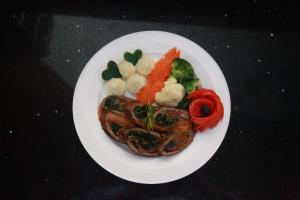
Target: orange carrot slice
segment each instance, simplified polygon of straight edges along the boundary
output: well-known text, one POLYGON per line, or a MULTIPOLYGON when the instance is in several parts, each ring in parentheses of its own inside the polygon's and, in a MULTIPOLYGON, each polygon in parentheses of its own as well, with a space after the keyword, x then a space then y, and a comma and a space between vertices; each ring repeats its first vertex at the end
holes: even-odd
POLYGON ((171 65, 173 60, 176 58, 180 57, 180 51, 175 47, 171 49, 165 54, 164 58, 162 58, 156 63, 154 68, 151 72, 147 77, 147 85, 142 88, 137 94, 136 96, 137 100, 143 103, 153 103, 155 99, 155 93, 161 91, 161 90, 164 86, 164 82, 167 80, 170 75, 172 66, 171 65))

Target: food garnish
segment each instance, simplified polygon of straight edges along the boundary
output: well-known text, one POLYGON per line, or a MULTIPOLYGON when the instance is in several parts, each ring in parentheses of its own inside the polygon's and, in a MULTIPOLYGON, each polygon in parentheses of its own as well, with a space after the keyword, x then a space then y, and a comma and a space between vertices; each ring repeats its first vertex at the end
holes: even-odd
POLYGON ((124 59, 129 62, 133 64, 134 65, 136 65, 138 61, 142 56, 142 51, 139 49, 138 49, 133 52, 135 53, 126 52, 124 55, 124 59))
POLYGON ((203 131, 207 128, 212 128, 217 125, 217 124, 223 117, 224 113, 224 109, 221 100, 217 94, 212 90, 208 89, 199 89, 189 94, 188 98, 191 102, 189 106, 189 114, 193 123, 197 126, 196 127, 199 131, 203 131))
POLYGON ((147 126, 148 131, 149 130, 153 130, 153 117, 154 113, 156 110, 149 102, 146 106, 145 104, 146 111, 147 113, 145 121, 147 126))
POLYGON ((103 80, 110 80, 112 78, 120 78, 122 77, 119 71, 118 66, 114 61, 109 61, 107 65, 107 69, 106 69, 102 72, 102 76, 103 80))

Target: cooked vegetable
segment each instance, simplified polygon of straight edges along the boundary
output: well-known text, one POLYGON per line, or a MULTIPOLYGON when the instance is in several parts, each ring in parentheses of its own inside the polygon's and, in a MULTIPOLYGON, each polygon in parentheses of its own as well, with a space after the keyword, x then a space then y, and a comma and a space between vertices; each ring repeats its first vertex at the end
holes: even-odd
POLYGON ((121 106, 118 100, 115 96, 111 96, 105 100, 104 105, 104 109, 107 110, 114 110, 119 111, 123 110, 121 108, 121 106))
POLYGON ((179 120, 178 117, 174 116, 176 117, 171 117, 167 114, 169 113, 159 113, 155 118, 155 122, 159 125, 165 127, 171 126, 172 125, 179 120))
POLYGON ((164 149, 168 151, 173 151, 177 149, 176 146, 177 148, 176 143, 174 140, 171 140, 165 147, 164 149))
POLYGON ((107 94, 112 95, 124 95, 125 93, 126 88, 125 81, 121 80, 123 79, 117 78, 113 78, 108 81, 107 82, 106 84, 107 94))
POLYGON ((128 91, 132 94, 136 94, 140 89, 146 85, 146 78, 144 76, 137 74, 133 74, 133 75, 129 77, 129 78, 126 82, 126 86, 128 91))
POLYGON ((121 127, 117 124, 113 122, 110 124, 110 127, 113 132, 113 133, 117 134, 117 133, 121 127))
POLYGON ((170 84, 177 83, 177 81, 174 77, 171 76, 167 79, 168 80, 164 82, 165 85, 170 84))
POLYGON ((165 82, 170 75, 171 74, 172 62, 174 59, 179 58, 180 54, 180 50, 179 52, 176 48, 173 48, 167 52, 164 57, 164 58, 161 59, 156 63, 154 68, 148 76, 147 79, 149 84, 152 84, 158 81, 160 81, 165 82))
POLYGON ((195 78, 187 80, 181 82, 181 83, 185 89, 186 93, 188 93, 188 94, 196 90, 196 88, 198 88, 199 83, 199 79, 193 79, 195 78))
POLYGON ((172 61, 172 69, 171 73, 173 77, 177 79, 177 81, 181 83, 182 82, 187 81, 185 80, 190 80, 194 78, 194 71, 191 64, 185 60, 180 58, 177 58, 172 61))
POLYGON ((187 98, 187 95, 178 103, 177 108, 185 110, 187 110, 188 107, 191 101, 187 98))
POLYGON ((185 94, 185 92, 184 88, 181 84, 175 83, 169 83, 171 84, 167 84, 162 88, 161 92, 157 92, 155 95, 155 100, 157 104, 164 106, 176 107, 178 104, 183 98, 185 94))
POLYGON ((217 124, 223 117, 224 113, 224 109, 221 100, 217 94, 212 90, 208 89, 199 89, 189 94, 188 98, 192 101, 189 106, 189 113, 192 121, 196 126, 197 129, 201 131, 205 130, 207 128, 212 128, 217 125, 217 124))
POLYGON ((153 68, 154 68, 155 64, 154 60, 149 56, 145 55, 143 55, 138 61, 136 65, 137 71, 140 74, 144 76, 146 76, 150 73, 153 68))
POLYGON ((127 61, 122 61, 124 62, 121 62, 118 66, 119 71, 122 76, 123 79, 126 80, 132 75, 135 74, 136 70, 136 67, 131 63, 127 61))
POLYGON ((142 51, 140 49, 136 49, 134 53, 126 52, 124 55, 124 59, 129 62, 133 64, 134 65, 136 65, 138 61, 142 56, 142 51))
POLYGON ((165 54, 165 58, 173 60, 173 59, 181 57, 180 56, 180 51, 176 49, 178 48, 175 47, 171 49, 165 54))
POLYGON ((171 75, 181 84, 182 84, 185 89, 186 93, 191 93, 191 92, 196 90, 199 86, 199 80, 196 76, 193 69, 191 64, 185 60, 180 58, 176 58, 178 59, 174 59, 172 63, 172 70, 171 75))
POLYGON ((133 110, 135 116, 140 119, 145 119, 147 116, 147 110, 146 106, 136 106, 133 110))
POLYGON ((164 82, 157 82, 152 85, 147 85, 140 89, 140 90, 136 95, 137 100, 143 103, 153 103, 155 99, 155 94, 160 91, 164 86, 164 82))
POLYGON ((103 80, 110 80, 112 78, 120 78, 122 77, 119 71, 117 64, 113 61, 109 61, 107 65, 107 69, 103 70, 102 75, 103 80))
POLYGON ((165 54, 164 58, 160 59, 155 65, 154 69, 151 72, 147 77, 147 85, 142 88, 137 94, 136 96, 137 100, 138 100, 143 103, 153 103, 155 99, 155 94, 160 91, 164 87, 164 83, 169 76, 170 76, 172 60, 179 57, 180 56, 180 52, 179 50, 178 52, 176 48, 174 48, 165 54))

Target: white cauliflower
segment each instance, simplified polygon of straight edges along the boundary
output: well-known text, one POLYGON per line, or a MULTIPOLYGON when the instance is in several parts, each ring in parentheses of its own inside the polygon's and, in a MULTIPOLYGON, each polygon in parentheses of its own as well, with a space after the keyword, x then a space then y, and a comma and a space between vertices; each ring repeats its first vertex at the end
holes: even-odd
POLYGON ((132 75, 135 74, 136 70, 136 67, 131 63, 127 61, 122 61, 124 62, 121 62, 118 66, 119 71, 122 76, 123 79, 126 80, 132 75))
POLYGON ((135 74, 131 76, 130 77, 126 82, 126 86, 129 93, 130 92, 132 94, 136 94, 140 89, 146 85, 146 81, 147 82, 145 77, 141 75, 137 74, 135 74))
POLYGON ((146 76, 151 72, 154 67, 155 64, 153 59, 149 56, 145 55, 143 55, 138 61, 136 65, 137 71, 140 74, 144 76, 146 76))
POLYGON ((113 78, 108 81, 107 80, 106 86, 107 94, 110 95, 123 95, 125 94, 126 88, 125 81, 124 81, 120 78, 113 78))
POLYGON ((177 81, 174 77, 170 76, 166 82, 164 82, 165 85, 170 84, 177 83, 177 81))
POLYGON ((166 83, 161 92, 157 92, 155 95, 155 100, 158 105, 174 107, 176 107, 179 102, 181 101, 185 94, 185 92, 184 88, 181 84, 175 83, 166 83))

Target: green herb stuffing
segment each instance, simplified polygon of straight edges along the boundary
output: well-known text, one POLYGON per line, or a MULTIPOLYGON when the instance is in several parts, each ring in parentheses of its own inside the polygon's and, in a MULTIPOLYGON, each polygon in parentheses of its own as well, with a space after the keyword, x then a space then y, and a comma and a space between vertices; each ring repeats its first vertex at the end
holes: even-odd
POLYGON ((113 78, 120 78, 122 77, 119 71, 117 64, 113 61, 109 61, 107 65, 107 69, 105 69, 102 73, 102 79, 105 80, 109 80, 113 78))
POLYGON ((124 58, 125 60, 133 64, 133 65, 137 65, 136 64, 138 61, 142 56, 142 51, 139 49, 135 50, 134 53, 126 52, 125 51, 124 58))
POLYGON ((129 131, 128 136, 129 140, 134 144, 136 145, 140 145, 143 149, 149 149, 156 146, 158 143, 158 138, 157 138, 151 134, 147 132, 139 131, 131 130, 133 131, 129 131))
POLYGON ((145 119, 147 116, 147 110, 146 106, 136 106, 133 110, 135 116, 139 119, 145 119))
POLYGON ((118 132, 121 127, 117 124, 113 122, 110 124, 111 131, 112 130, 116 135, 118 132))
POLYGON ((171 150, 175 148, 176 146, 176 142, 173 140, 172 140, 165 146, 165 150, 171 150))
POLYGON ((177 116, 171 118, 167 113, 159 113, 155 118, 155 122, 160 125, 164 127, 167 127, 172 125, 178 121, 178 117, 175 117, 177 116))
POLYGON ((106 99, 104 103, 104 108, 105 110, 109 110, 122 111, 121 105, 119 103, 118 99, 116 97, 112 96, 112 97, 106 99))

